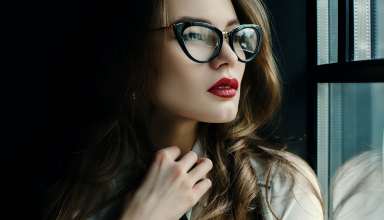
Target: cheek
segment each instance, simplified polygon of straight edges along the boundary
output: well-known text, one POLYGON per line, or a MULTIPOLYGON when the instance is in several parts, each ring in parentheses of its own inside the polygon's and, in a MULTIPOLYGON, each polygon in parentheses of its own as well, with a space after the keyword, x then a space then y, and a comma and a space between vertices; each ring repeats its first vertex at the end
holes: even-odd
POLYGON ((161 63, 159 77, 155 91, 155 100, 154 101, 158 107, 177 114, 191 115, 195 110, 191 107, 195 104, 199 104, 198 102, 205 93, 205 87, 207 87, 206 77, 204 77, 204 71, 201 66, 190 60, 184 53, 176 42, 172 41, 166 43, 166 45, 162 51, 161 58, 161 63))
MULTIPOLYGON (((210 86, 212 80, 216 78, 214 75, 210 77, 206 74, 217 74, 210 68, 208 64, 204 65, 196 63, 189 59, 177 45, 173 45, 173 47, 165 48, 162 54, 162 66, 159 73, 160 75, 159 80, 154 90, 155 104, 157 108, 176 116, 209 123, 222 123, 231 121, 236 117, 238 109, 238 105, 240 94, 240 88, 236 96, 230 99, 226 99, 220 98, 206 91, 210 86)), ((236 78, 241 80, 244 70, 244 64, 239 64, 234 67, 235 72, 237 73, 236 78)), ((167 44, 172 46, 172 43, 167 44)))
POLYGON ((246 64, 238 62, 235 68, 235 72, 239 74, 238 75, 240 82, 242 82, 243 77, 245 73, 246 64))

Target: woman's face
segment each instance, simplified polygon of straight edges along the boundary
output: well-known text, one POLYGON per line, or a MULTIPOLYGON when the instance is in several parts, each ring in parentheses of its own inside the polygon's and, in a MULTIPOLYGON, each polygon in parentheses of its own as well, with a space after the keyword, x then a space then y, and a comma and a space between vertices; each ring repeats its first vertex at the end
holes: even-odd
MULTIPOLYGON (((245 68, 245 64, 239 61, 236 55, 230 47, 227 40, 224 40, 222 48, 219 55, 209 63, 198 63, 188 58, 178 43, 174 35, 173 31, 169 31, 166 36, 159 52, 159 58, 161 61, 159 72, 159 80, 154 91, 154 103, 156 108, 176 116, 209 123, 222 123, 234 120, 237 114, 240 95, 240 87, 245 68), (236 79, 238 82, 238 89, 233 97, 224 97, 216 95, 208 91, 214 84, 222 78, 236 79)), ((166 0, 169 23, 173 23, 177 20, 183 17, 190 17, 207 20, 214 26, 218 28, 222 31, 229 31, 236 27, 238 23, 236 13, 230 0, 166 0)))

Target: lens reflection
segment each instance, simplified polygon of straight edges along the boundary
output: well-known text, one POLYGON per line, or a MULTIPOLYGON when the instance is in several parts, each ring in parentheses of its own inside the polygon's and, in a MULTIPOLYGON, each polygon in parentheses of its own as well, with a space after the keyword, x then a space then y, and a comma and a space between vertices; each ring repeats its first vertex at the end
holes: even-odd
POLYGON ((198 26, 192 26, 185 29, 183 33, 183 38, 185 46, 191 56, 200 61, 205 61, 209 59, 212 55, 219 44, 219 38, 218 34, 214 31, 206 27, 198 26))
POLYGON ((259 42, 257 33, 256 33, 255 29, 251 28, 245 28, 235 33, 233 37, 233 44, 234 50, 238 57, 243 61, 245 61, 253 57, 256 52, 257 48, 259 42))
MULTIPOLYGON (((220 44, 220 34, 211 28, 203 26, 190 26, 185 29, 182 34, 182 38, 186 49, 191 56, 195 59, 199 61, 203 62, 207 61, 215 55, 220 44)), ((232 41, 233 49, 236 54, 241 61, 246 62, 254 58, 258 48, 259 43, 259 36, 255 29, 250 27, 246 27, 237 31, 233 33, 232 37, 232 41)))

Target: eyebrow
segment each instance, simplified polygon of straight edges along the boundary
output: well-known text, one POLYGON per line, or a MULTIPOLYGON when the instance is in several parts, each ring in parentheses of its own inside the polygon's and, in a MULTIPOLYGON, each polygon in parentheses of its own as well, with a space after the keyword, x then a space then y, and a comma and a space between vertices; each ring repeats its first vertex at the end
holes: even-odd
MULTIPOLYGON (((210 20, 202 18, 193 17, 189 16, 184 16, 180 18, 173 22, 174 23, 185 21, 193 21, 209 23, 209 24, 213 25, 213 24, 210 20)), ((234 18, 236 19, 233 19, 228 22, 227 21, 226 27, 228 27, 236 24, 240 24, 238 20, 238 19, 234 18)))

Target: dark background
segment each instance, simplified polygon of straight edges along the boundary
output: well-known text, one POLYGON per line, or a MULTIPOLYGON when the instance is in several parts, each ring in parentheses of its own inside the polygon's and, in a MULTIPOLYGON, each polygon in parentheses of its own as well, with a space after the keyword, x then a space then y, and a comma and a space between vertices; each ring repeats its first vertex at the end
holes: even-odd
MULTIPOLYGON (((4 95, 2 107, 4 119, 3 126, 4 144, 2 148, 1 159, 3 172, 3 200, 7 202, 6 211, 12 215, 12 219, 21 219, 21 215, 30 219, 38 219, 43 193, 48 185, 52 184, 64 171, 69 152, 82 144, 85 140, 84 135, 90 122, 101 120, 103 116, 112 110, 108 107, 110 103, 108 94, 101 94, 97 89, 111 79, 105 76, 86 74, 80 76, 79 71, 55 71, 63 62, 63 53, 69 45, 63 40, 70 36, 74 36, 82 28, 78 21, 93 13, 91 3, 60 1, 53 3, 32 2, 20 3, 23 7, 19 5, 9 5, 13 10, 3 15, 5 24, 3 31, 5 38, 3 52, 5 56, 3 68, 2 95, 4 95), (79 8, 89 4, 89 11, 85 13, 79 8)), ((267 0, 266 3, 272 15, 274 49, 281 67, 281 75, 284 82, 284 100, 281 119, 276 135, 288 143, 288 149, 299 154, 314 167, 314 163, 313 146, 309 146, 306 133, 310 127, 307 122, 310 115, 310 99, 315 97, 308 97, 308 67, 309 59, 308 34, 312 30, 306 19, 316 14, 308 14, 306 0, 288 1, 277 1, 267 0)))
POLYGON ((315 24, 307 23, 312 21, 312 17, 317 15, 311 11, 311 5, 306 4, 308 1, 301 0, 293 1, 278 1, 268 0, 264 2, 270 10, 272 17, 273 33, 273 47, 278 59, 280 66, 283 83, 283 101, 281 115, 281 121, 278 127, 277 135, 281 136, 288 145, 288 150, 298 154, 306 160, 313 167, 315 166, 313 153, 315 146, 309 146, 308 136, 310 136, 309 132, 312 127, 310 123, 312 118, 312 104, 311 100, 315 98, 308 96, 311 92, 310 80, 311 80, 310 70, 312 50, 315 45, 310 45, 310 38, 313 36, 316 29, 315 24))

